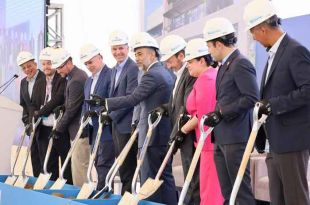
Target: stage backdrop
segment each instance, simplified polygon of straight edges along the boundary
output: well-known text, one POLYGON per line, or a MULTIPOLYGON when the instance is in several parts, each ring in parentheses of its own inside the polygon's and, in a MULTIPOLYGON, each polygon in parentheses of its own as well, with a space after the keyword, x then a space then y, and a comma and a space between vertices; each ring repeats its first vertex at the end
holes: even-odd
POLYGON ((41 49, 43 48, 44 42, 45 0, 0 0, 0 86, 15 74, 19 75, 19 78, 14 81, 2 94, 3 95, 18 103, 19 103, 19 89, 20 81, 24 76, 16 63, 16 57, 19 51, 24 50, 32 52, 35 56, 37 58, 41 49))

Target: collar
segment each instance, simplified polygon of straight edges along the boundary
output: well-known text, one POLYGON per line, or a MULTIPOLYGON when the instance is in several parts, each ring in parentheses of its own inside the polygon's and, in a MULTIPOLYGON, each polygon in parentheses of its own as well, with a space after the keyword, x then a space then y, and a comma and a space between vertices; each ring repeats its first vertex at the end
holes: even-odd
POLYGON ((186 61, 178 71, 174 71, 174 73, 176 76, 181 75, 182 75, 183 72, 187 65, 187 63, 186 61))
POLYGON ((97 78, 98 78, 100 74, 104 67, 102 67, 98 72, 91 76, 92 79, 97 78))
POLYGON ((227 60, 232 54, 233 52, 237 50, 237 48, 233 49, 225 58, 224 57, 221 63, 221 65, 224 65, 227 60))
POLYGON ((283 39, 286 34, 286 32, 284 32, 272 47, 268 50, 269 56, 275 54, 277 51, 279 47, 281 42, 282 42, 283 39))
POLYGON ((117 63, 115 67, 118 68, 123 68, 126 63, 128 59, 128 55, 127 58, 122 62, 118 64, 117 63))
POLYGON ((158 60, 155 61, 149 65, 146 71, 150 71, 149 70, 152 66, 158 62, 158 60))
MULTIPOLYGON (((55 75, 55 73, 51 76, 46 76, 46 80, 48 81, 52 81, 55 75)), ((56 70, 56 72, 57 72, 57 71, 56 70)))
POLYGON ((29 82, 32 82, 36 80, 36 79, 38 75, 39 71, 38 68, 35 74, 32 78, 28 78, 28 77, 25 79, 29 82))

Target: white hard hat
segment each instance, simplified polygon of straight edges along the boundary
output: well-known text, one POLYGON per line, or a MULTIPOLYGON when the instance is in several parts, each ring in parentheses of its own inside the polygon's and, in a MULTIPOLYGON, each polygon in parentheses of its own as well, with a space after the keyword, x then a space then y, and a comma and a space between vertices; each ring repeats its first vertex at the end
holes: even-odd
POLYGON ((121 45, 128 44, 128 38, 127 34, 121 31, 117 30, 115 31, 114 31, 110 34, 109 39, 109 45, 112 46, 117 45, 121 45))
POLYGON ((59 67, 68 60, 71 56, 69 52, 62 48, 56 48, 58 49, 54 49, 52 53, 52 61, 51 59, 52 67, 53 69, 57 69, 59 67))
POLYGON ((29 52, 27 51, 23 51, 19 52, 19 53, 16 60, 17 60, 18 67, 19 66, 20 66, 25 63, 31 60, 35 60, 34 59, 33 55, 29 52))
POLYGON ((49 47, 47 47, 43 49, 40 53, 39 60, 52 60, 52 56, 53 48, 49 47))
POLYGON ((178 52, 186 48, 186 44, 185 40, 181 37, 177 35, 169 35, 162 39, 161 43, 160 44, 160 50, 162 57, 161 56, 161 61, 165 61, 169 59, 170 57, 174 55, 178 52))
POLYGON ((221 37, 235 32, 235 30, 232 24, 228 19, 221 17, 216 17, 218 18, 214 18, 207 21, 204 27, 203 32, 205 40, 206 41, 208 41, 221 37))
POLYGON ((243 18, 244 18, 246 26, 246 30, 248 30, 252 28, 265 21, 276 14, 276 11, 274 7, 270 1, 268 0, 254 0, 252 1, 246 5, 244 12, 243 18))
POLYGON ((187 46, 185 50, 185 56, 184 61, 188 61, 198 57, 203 56, 209 54, 207 45, 204 39, 200 38, 190 40, 187 44, 187 46))
POLYGON ((83 46, 80 50, 80 59, 82 63, 85 63, 100 53, 99 49, 92 44, 87 44, 83 46))
POLYGON ((159 47, 157 41, 149 34, 145 32, 139 32, 135 34, 134 34, 131 40, 131 42, 130 44, 133 51, 137 48, 142 47, 152 47, 158 49, 159 49, 159 47))

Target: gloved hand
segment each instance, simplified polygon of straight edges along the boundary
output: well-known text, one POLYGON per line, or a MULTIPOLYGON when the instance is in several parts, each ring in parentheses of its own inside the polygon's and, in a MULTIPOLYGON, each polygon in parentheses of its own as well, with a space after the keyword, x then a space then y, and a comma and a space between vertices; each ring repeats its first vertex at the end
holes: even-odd
POLYGON ((63 105, 59 105, 61 106, 57 106, 53 111, 53 113, 54 113, 56 118, 59 118, 57 117, 61 114, 60 113, 65 111, 65 106, 63 105))
POLYGON ((260 106, 258 112, 258 118, 262 118, 260 117, 264 114, 268 116, 271 115, 272 109, 271 111, 271 106, 270 102, 265 99, 264 99, 260 101, 259 100, 260 106))
POLYGON ((190 116, 186 115, 187 114, 182 114, 182 116, 180 116, 179 123, 179 127, 181 128, 182 127, 191 119, 190 116))
POLYGON ((85 114, 83 116, 85 121, 88 117, 92 117, 97 115, 97 112, 92 110, 89 110, 83 113, 85 114))
POLYGON ((151 122, 154 123, 157 119, 159 117, 160 113, 156 112, 152 112, 152 110, 149 114, 151 115, 151 122))
POLYGON ((214 127, 218 124, 219 124, 223 117, 221 113, 218 111, 213 111, 215 112, 211 112, 206 115, 207 118, 205 119, 204 124, 205 125, 209 127, 214 127))
POLYGON ((39 111, 34 111, 33 118, 34 116, 34 121, 36 122, 40 116, 39 113, 39 111))
POLYGON ((26 131, 26 135, 30 136, 32 132, 33 128, 33 124, 31 123, 25 125, 26 131))
POLYGON ((49 138, 53 137, 52 138, 57 140, 58 139, 62 138, 63 137, 63 133, 60 132, 56 130, 52 130, 52 131, 49 137, 49 138))
POLYGON ((85 99, 85 102, 89 104, 91 106, 104 106, 105 108, 105 98, 102 97, 97 95, 92 94, 90 99, 85 99))
POLYGON ((101 117, 101 121, 106 124, 111 124, 112 120, 106 112, 101 114, 102 116, 101 117))
POLYGON ((169 143, 170 147, 174 140, 175 142, 175 143, 173 151, 172 150, 173 156, 181 146, 186 136, 185 132, 184 134, 181 130, 179 130, 174 137, 169 140, 168 145, 169 143))
POLYGON ((161 105, 157 107, 149 112, 150 114, 157 113, 161 113, 163 117, 164 116, 168 116, 169 114, 168 115, 168 110, 167 105, 166 107, 163 103, 163 105, 161 105))

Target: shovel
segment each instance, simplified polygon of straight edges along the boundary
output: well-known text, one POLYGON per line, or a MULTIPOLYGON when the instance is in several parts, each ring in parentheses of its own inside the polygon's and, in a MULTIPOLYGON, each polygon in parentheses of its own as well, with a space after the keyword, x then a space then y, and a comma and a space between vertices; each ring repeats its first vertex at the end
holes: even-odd
POLYGON ((264 124, 268 116, 264 114, 262 115, 260 119, 258 119, 258 110, 261 105, 258 101, 258 103, 256 103, 253 111, 253 121, 254 121, 248 142, 247 143, 245 151, 241 162, 233 188, 230 198, 229 203, 229 205, 234 205, 235 203, 236 198, 242 179, 247 166, 248 161, 250 157, 251 151, 252 153, 253 148, 257 135, 258 132, 262 124, 264 124))
POLYGON ((18 177, 17 175, 14 175, 15 169, 18 159, 22 146, 23 145, 26 134, 26 130, 28 129, 29 125, 27 125, 24 129, 22 133, 20 141, 18 147, 16 151, 16 155, 15 158, 11 172, 11 176, 7 177, 6 181, 5 179, 5 184, 11 185, 15 185, 14 184, 16 181, 18 177))
MULTIPOLYGON (((37 180, 34 185, 34 190, 43 189, 44 189, 48 182, 52 174, 53 173, 48 173, 47 168, 47 164, 49 159, 53 144, 53 137, 50 137, 49 142, 47 149, 46 155, 44 161, 43 169, 44 173, 40 173, 40 174, 37 180)), ((54 122, 52 130, 55 130, 57 125, 57 124, 61 118, 63 114, 63 112, 61 111, 58 117, 54 122)))
POLYGON ((65 184, 67 180, 63 178, 64 173, 67 166, 71 158, 72 154, 75 149, 77 145, 77 143, 82 133, 84 128, 89 122, 91 118, 91 114, 92 116, 95 112, 94 113, 90 113, 86 116, 83 116, 80 122, 80 126, 72 145, 69 151, 62 167, 61 170, 59 177, 55 182, 50 188, 52 190, 57 190, 62 189, 65 184))
POLYGON ((152 136, 152 132, 154 128, 158 125, 162 117, 162 115, 161 113, 157 113, 158 116, 157 117, 156 121, 153 123, 152 124, 151 118, 151 114, 149 114, 148 119, 148 124, 149 128, 143 145, 137 162, 137 166, 133 177, 132 184, 132 194, 131 194, 128 192, 125 193, 118 204, 119 205, 137 205, 139 201, 138 194, 137 196, 136 189, 136 183, 139 173, 141 167, 144 160, 144 159, 147 149, 148 146, 152 136))
MULTIPOLYGON (((138 199, 140 200, 145 199, 153 195, 159 188, 163 182, 163 180, 160 180, 160 178, 170 158, 172 153, 175 146, 175 140, 173 140, 163 161, 155 178, 156 179, 148 178, 146 181, 142 186, 139 191, 138 195, 138 199)), ((178 119, 177 129, 180 130, 181 128, 180 122, 183 116, 181 113, 178 119)), ((182 113, 185 111, 181 110, 182 113)))
POLYGON ((87 183, 84 183, 79 193, 78 194, 77 199, 88 199, 88 198, 93 192, 96 188, 96 182, 93 182, 91 178, 91 172, 94 164, 95 158, 97 154, 98 149, 101 138, 102 131, 104 122, 102 118, 103 115, 107 115, 107 111, 103 113, 99 114, 99 126, 95 142, 92 152, 90 156, 90 160, 87 172, 87 183))
POLYGON ((25 187, 29 179, 28 175, 27 177, 25 171, 26 170, 26 166, 30 153, 34 138, 36 129, 41 120, 41 118, 39 118, 35 123, 33 117, 32 122, 33 129, 30 136, 30 141, 28 147, 27 146, 26 158, 23 164, 22 169, 22 175, 18 176, 18 177, 14 185, 14 186, 18 187, 23 188, 25 187))
POLYGON ((92 197, 92 199, 97 199, 102 195, 104 195, 104 198, 109 198, 109 197, 112 193, 113 189, 112 186, 113 180, 117 172, 122 165, 129 152, 137 137, 138 131, 138 127, 134 132, 125 146, 115 161, 108 173, 106 179, 106 183, 104 188, 100 190, 97 194, 92 197))
POLYGON ((205 132, 204 127, 204 122, 206 118, 204 115, 200 121, 200 126, 199 124, 200 130, 200 136, 197 147, 195 152, 191 163, 185 180, 180 196, 179 200, 178 205, 183 205, 185 197, 187 192, 194 173, 196 167, 202 150, 204 145, 204 143, 210 133, 212 132, 213 128, 214 127, 209 127, 205 132))

